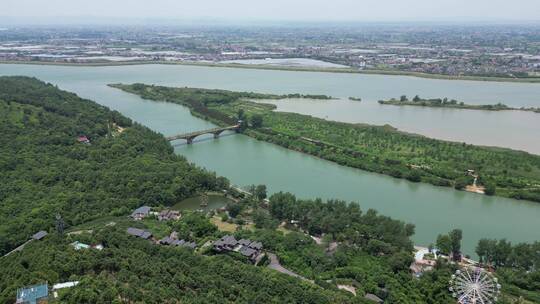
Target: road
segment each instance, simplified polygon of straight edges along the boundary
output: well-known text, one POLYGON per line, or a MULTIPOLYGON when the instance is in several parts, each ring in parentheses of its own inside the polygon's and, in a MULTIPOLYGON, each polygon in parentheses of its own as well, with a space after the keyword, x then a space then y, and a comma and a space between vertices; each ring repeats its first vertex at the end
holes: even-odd
POLYGON ((310 280, 291 271, 283 267, 280 263, 278 258, 275 254, 271 253, 267 253, 270 259, 270 263, 268 267, 277 271, 303 280, 309 282, 314 283, 314 280, 310 280))

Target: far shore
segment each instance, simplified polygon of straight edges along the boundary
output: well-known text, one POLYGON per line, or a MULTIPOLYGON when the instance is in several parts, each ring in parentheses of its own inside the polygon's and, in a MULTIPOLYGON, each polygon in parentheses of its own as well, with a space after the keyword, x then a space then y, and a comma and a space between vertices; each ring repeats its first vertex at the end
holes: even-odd
POLYGON ((181 65, 212 67, 239 68, 244 69, 274 70, 287 71, 310 72, 344 73, 357 74, 381 75, 400 76, 406 76, 433 79, 450 80, 480 81, 495 82, 530 83, 540 83, 540 77, 522 78, 516 78, 477 76, 455 76, 439 74, 432 74, 417 72, 386 70, 361 70, 353 68, 331 68, 309 67, 299 67, 275 66, 252 64, 224 63, 214 62, 178 61, 130 61, 86 62, 82 63, 68 62, 38 61, 5 61, 0 60, 0 64, 21 64, 44 65, 67 66, 101 67, 108 66, 144 65, 151 64, 181 65))

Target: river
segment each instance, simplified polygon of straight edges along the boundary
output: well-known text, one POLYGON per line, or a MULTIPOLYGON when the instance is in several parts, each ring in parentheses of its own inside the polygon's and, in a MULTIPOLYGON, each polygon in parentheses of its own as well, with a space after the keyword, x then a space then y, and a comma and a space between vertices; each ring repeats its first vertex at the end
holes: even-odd
POLYGON ((381 125, 389 124, 401 130, 424 135, 430 137, 479 145, 506 147, 540 154, 540 114, 520 111, 489 111, 431 108, 387 106, 377 104, 378 100, 406 95, 412 97, 417 94, 426 98, 452 98, 471 104, 493 104, 499 102, 515 107, 540 107, 540 84, 469 81, 455 81, 399 76, 283 71, 174 65, 150 65, 95 67, 75 67, 16 65, 2 65, 0 69, 0 73, 46 76, 53 74, 58 78, 73 81, 88 81, 92 79, 103 82, 140 82, 174 86, 185 86, 283 94, 288 93, 319 94, 329 95, 340 99, 329 101, 318 101, 276 102, 280 110, 298 112, 332 120, 357 123, 358 122, 381 125), (361 97, 363 102, 349 101, 347 97, 361 97))
MULTIPOLYGON (((413 239, 418 245, 426 245, 435 241, 436 235, 460 227, 464 232, 463 247, 466 253, 473 255, 476 243, 481 237, 504 238, 515 242, 540 240, 540 204, 503 198, 491 197, 423 184, 411 183, 407 181, 345 167, 307 155, 255 140, 242 135, 226 135, 216 140, 202 138, 194 145, 175 143, 175 151, 194 163, 227 177, 236 185, 267 184, 269 192, 290 191, 302 198, 335 198, 359 202, 364 209, 373 208, 384 214, 416 225, 416 233, 413 239)), ((192 116, 187 108, 174 104, 142 100, 138 97, 106 86, 107 83, 118 82, 130 83, 139 82, 178 86, 192 86, 283 93, 294 92, 339 95, 320 89, 317 84, 309 85, 309 79, 329 78, 325 83, 336 83, 335 77, 339 79, 345 76, 387 78, 386 82, 396 82, 395 78, 404 79, 413 83, 425 81, 432 83, 432 79, 413 79, 409 77, 270 71, 183 66, 160 66, 156 65, 112 67, 69 67, 26 65, 0 65, 0 75, 29 75, 57 84, 60 88, 71 91, 114 109, 164 135, 210 128, 212 124, 192 116), (294 84, 294 74, 304 87, 294 84)), ((530 96, 520 91, 532 104, 539 95, 540 86, 530 85, 526 87, 530 96)), ((501 84, 479 82, 467 85, 494 87, 501 84)), ((455 87, 459 82, 437 80, 455 87)), ((503 86, 516 85, 514 89, 519 90, 523 84, 502 84, 503 86)), ((338 96, 359 96, 348 91, 338 96)), ((414 90, 420 91, 427 84, 423 84, 414 90)), ((427 93, 420 95, 428 97, 427 93)))

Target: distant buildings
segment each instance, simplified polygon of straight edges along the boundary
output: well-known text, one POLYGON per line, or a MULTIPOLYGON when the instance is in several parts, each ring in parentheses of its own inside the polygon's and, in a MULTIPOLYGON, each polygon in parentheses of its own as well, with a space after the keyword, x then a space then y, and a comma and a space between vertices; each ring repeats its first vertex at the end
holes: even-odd
POLYGON ((255 262, 261 253, 263 247, 262 243, 254 241, 247 239, 236 240, 233 235, 228 235, 223 237, 214 243, 213 249, 217 252, 231 252, 231 251, 240 253, 243 256, 248 258, 253 262, 255 262))

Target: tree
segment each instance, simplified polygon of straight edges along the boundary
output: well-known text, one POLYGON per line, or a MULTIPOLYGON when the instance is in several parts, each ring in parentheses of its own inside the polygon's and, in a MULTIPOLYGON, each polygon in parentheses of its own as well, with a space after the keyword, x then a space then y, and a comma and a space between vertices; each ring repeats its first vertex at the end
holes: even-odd
POLYGON ((290 211, 291 211, 291 206, 294 206, 296 203, 296 198, 293 194, 289 193, 280 192, 273 194, 270 198, 270 202, 269 206, 270 214, 275 218, 279 220, 290 219, 292 215, 290 211))
POLYGON ((413 169, 413 170, 406 174, 405 178, 410 181, 415 182, 419 182, 421 181, 421 177, 420 173, 416 170, 413 169))
POLYGON ((463 230, 457 229, 453 229, 449 234, 449 235, 451 242, 451 249, 453 258, 457 259, 459 255, 460 257, 461 251, 462 231, 463 230))
POLYGON ((258 114, 254 114, 256 115, 251 116, 251 126, 254 128, 259 128, 261 127, 263 123, 263 119, 262 115, 258 114))
POLYGON ((400 98, 401 103, 402 102, 404 102, 408 101, 408 99, 406 95, 402 95, 400 98))
POLYGON ((415 95, 415 97, 413 99, 414 102, 418 102, 421 101, 421 97, 420 99, 419 95, 415 95))
POLYGON ((439 250, 442 253, 447 255, 451 255, 450 254, 452 250, 452 242, 450 238, 447 234, 443 234, 445 235, 439 235, 437 238, 436 242, 436 246, 439 250))
POLYGON ((242 211, 242 207, 240 204, 234 203, 229 203, 226 208, 228 212, 230 217, 234 218, 242 211))
POLYGON ((480 262, 481 263, 486 263, 488 262, 487 258, 489 249, 489 240, 487 239, 480 239, 475 249, 476 254, 479 256, 480 262))
POLYGON ((489 183, 485 185, 485 188, 484 193, 487 195, 491 196, 495 194, 496 192, 496 188, 494 184, 490 183, 489 183))
POLYGON ((245 113, 243 109, 241 107, 239 110, 238 108, 237 115, 237 119, 240 121, 244 121, 245 119, 245 113))
POLYGON ((461 177, 455 180, 454 188, 458 190, 461 190, 465 188, 469 183, 470 178, 466 177, 461 177))
POLYGON ((512 244, 504 239, 501 239, 497 244, 496 248, 495 246, 494 262, 496 266, 504 266, 506 265, 512 251, 512 244))
POLYGON ((254 195, 259 201, 260 201, 266 198, 267 196, 267 192, 266 185, 259 185, 255 188, 254 195))
POLYGON ((243 109, 241 107, 237 112, 237 121, 239 122, 240 126, 240 131, 242 131, 246 129, 247 127, 247 123, 245 114, 243 109))
POLYGON ((413 256, 410 253, 403 251, 400 252, 392 255, 388 260, 388 262, 394 273, 405 270, 408 270, 411 264, 414 260, 413 256))

